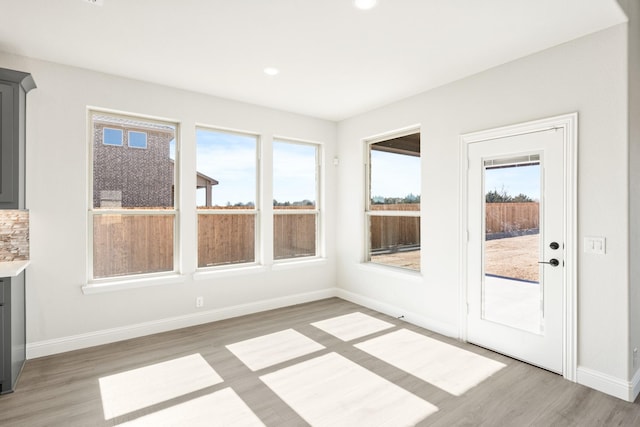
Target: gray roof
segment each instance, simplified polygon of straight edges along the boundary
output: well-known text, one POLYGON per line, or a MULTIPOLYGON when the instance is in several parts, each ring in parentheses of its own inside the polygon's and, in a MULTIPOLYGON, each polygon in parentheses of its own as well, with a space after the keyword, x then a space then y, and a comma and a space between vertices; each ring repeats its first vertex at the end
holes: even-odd
POLYGON ((168 132, 175 132, 176 127, 171 125, 150 121, 145 121, 137 119, 134 119, 117 116, 94 113, 92 116, 93 121, 108 124, 112 124, 127 127, 131 127, 168 132))

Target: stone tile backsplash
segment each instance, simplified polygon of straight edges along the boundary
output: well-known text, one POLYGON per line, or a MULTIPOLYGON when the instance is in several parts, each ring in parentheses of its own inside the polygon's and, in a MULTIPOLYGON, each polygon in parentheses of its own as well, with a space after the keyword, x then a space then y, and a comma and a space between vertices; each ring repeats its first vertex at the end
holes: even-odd
POLYGON ((29 260, 29 212, 25 210, 0 210, 0 262, 6 261, 29 260))

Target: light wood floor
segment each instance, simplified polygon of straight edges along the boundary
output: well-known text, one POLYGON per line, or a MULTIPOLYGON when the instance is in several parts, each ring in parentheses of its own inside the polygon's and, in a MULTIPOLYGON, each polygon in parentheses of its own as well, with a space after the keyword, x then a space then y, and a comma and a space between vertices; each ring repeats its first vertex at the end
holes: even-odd
POLYGON ((467 345, 336 298, 324 300, 164 333, 28 361, 15 393, 0 396, 0 426, 105 426, 116 425, 230 386, 266 426, 304 426, 308 424, 263 383, 258 377, 272 371, 331 352, 337 353, 438 407, 438 411, 417 425, 427 426, 640 426, 640 403, 628 403, 565 380, 559 376, 475 346, 467 345), (461 396, 451 395, 354 347, 359 342, 400 329, 408 329, 479 354, 505 364, 505 368, 461 396), (172 400, 105 421, 98 382, 99 378, 199 352, 226 382, 172 400), (230 344, 291 328, 326 347, 321 352, 297 358, 287 364, 280 364, 258 372, 252 372, 224 346, 230 344), (346 343, 309 324, 356 311, 361 312, 394 324, 394 328, 346 343))

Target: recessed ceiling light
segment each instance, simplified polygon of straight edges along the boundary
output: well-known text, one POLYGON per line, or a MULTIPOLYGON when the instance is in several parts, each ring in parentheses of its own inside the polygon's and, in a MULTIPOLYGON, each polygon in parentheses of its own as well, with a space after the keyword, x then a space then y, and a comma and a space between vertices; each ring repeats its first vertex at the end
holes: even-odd
POLYGON ((279 70, 276 68, 272 67, 268 67, 263 70, 263 71, 266 75, 273 76, 279 74, 279 70))
POLYGON ((371 9, 376 6, 377 0, 355 0, 354 3, 355 7, 362 10, 367 10, 371 9))

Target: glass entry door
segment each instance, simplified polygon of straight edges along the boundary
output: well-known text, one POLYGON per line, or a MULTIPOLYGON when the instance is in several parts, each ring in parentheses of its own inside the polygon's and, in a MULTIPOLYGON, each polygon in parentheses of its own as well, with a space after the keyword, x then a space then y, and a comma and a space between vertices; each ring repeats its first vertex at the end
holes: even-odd
POLYGON ((477 344, 556 372, 562 372, 563 301, 564 229, 564 189, 563 129, 543 131, 487 140, 469 144, 468 200, 467 297, 468 302, 467 341, 477 344))

